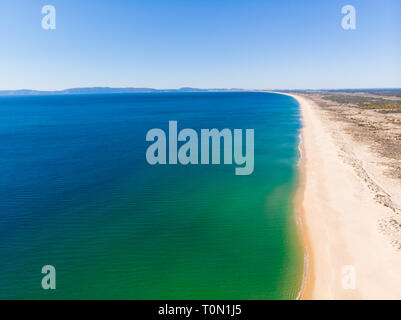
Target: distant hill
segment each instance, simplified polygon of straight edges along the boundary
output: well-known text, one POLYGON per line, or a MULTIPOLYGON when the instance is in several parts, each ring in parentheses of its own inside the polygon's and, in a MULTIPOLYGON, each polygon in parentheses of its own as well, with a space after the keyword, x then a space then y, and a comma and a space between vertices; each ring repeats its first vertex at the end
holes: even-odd
POLYGON ((16 96, 39 95, 55 95, 78 94, 101 94, 124 93, 140 93, 163 92, 203 92, 226 91, 244 91, 241 89, 203 89, 187 87, 182 88, 178 89, 164 89, 142 88, 122 88, 100 87, 88 87, 86 88, 72 88, 63 90, 53 91, 42 91, 25 89, 19 90, 0 90, 0 96, 16 96))

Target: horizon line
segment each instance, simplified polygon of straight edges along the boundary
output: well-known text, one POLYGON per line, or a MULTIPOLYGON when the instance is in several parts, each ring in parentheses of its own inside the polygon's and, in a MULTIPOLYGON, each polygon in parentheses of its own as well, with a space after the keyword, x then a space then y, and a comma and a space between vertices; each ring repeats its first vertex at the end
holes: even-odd
POLYGON ((73 87, 64 89, 50 90, 46 90, 28 89, 24 88, 20 89, 0 89, 0 95, 18 95, 63 94, 81 94, 90 93, 94 94, 109 93, 131 93, 162 92, 192 92, 235 91, 341 91, 364 90, 401 90, 401 87, 368 87, 334 88, 296 88, 280 88, 272 89, 250 88, 200 88, 187 86, 176 88, 163 88, 141 87, 121 87, 99 86, 93 86, 91 87, 73 87))

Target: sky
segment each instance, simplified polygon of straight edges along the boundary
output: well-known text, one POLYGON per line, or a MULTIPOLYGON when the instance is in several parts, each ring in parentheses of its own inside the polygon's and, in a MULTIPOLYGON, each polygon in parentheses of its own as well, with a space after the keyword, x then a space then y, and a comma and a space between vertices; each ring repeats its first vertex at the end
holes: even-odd
POLYGON ((401 87, 401 0, 238 0, 45 0, 0 0, 0 90, 28 89, 47 90, 97 86, 126 87, 175 88, 190 86, 200 88, 289 89, 384 88, 401 87), (343 5, 353 5, 356 10, 356 30, 344 30, 340 24, 344 16, 341 11, 343 5), (46 5, 53 5, 56 10, 56 30, 42 29, 42 8, 46 5))

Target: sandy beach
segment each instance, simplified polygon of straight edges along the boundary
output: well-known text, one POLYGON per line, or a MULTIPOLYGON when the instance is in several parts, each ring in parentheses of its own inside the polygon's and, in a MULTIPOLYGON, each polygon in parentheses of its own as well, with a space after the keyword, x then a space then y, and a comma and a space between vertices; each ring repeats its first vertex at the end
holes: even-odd
POLYGON ((304 287, 301 293, 301 299, 401 299, 401 251, 399 246, 401 238, 400 206, 401 182, 385 174, 387 168, 382 157, 348 133, 341 122, 332 120, 325 110, 302 94, 289 94, 300 102, 303 125, 301 136, 301 183, 297 198, 297 210, 305 246, 307 265, 304 287))

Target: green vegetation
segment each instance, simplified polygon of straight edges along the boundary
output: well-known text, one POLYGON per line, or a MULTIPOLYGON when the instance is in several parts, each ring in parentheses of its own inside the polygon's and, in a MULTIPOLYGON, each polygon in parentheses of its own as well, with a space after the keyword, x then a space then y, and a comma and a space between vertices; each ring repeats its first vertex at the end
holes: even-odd
POLYGON ((323 99, 334 102, 342 104, 346 104, 350 105, 355 106, 361 109, 369 109, 376 110, 383 113, 401 113, 401 99, 400 101, 381 98, 370 97, 354 95, 346 94, 328 94, 323 97, 323 99))
POLYGON ((397 97, 401 98, 401 89, 400 88, 396 89, 354 89, 338 90, 334 90, 324 91, 330 94, 353 94, 357 95, 358 94, 362 95, 367 94, 380 96, 387 97, 397 97))
POLYGON ((401 89, 389 89, 387 90, 368 90, 367 92, 371 93, 372 94, 384 96, 388 96, 401 97, 401 89))
POLYGON ((373 106, 365 106, 359 108, 363 109, 373 109, 383 113, 401 113, 401 104, 399 105, 395 105, 373 106))

